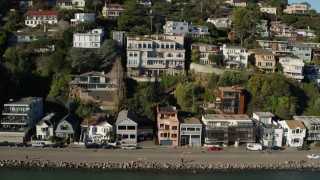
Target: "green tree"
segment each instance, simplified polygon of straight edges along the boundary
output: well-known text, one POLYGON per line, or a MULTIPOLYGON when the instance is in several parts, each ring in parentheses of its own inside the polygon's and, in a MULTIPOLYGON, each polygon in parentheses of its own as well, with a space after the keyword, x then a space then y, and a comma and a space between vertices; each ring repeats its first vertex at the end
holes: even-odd
POLYGON ((96 103, 91 101, 82 101, 78 107, 76 111, 76 113, 79 117, 83 118, 87 118, 91 116, 91 115, 95 113, 99 113, 103 111, 100 108, 99 104, 96 103))
POLYGON ((101 60, 99 63, 99 69, 109 70, 116 59, 116 57, 120 57, 121 53, 121 45, 116 41, 112 39, 106 39, 98 50, 97 54, 101 60))
POLYGON ((176 88, 175 94, 174 94, 177 99, 177 102, 180 107, 182 111, 191 112, 196 112, 196 105, 197 97, 199 93, 199 87, 195 84, 191 82, 186 82, 183 84, 179 83, 177 87, 176 88))
POLYGON ((48 95, 48 99, 52 101, 60 104, 64 104, 67 102, 69 93, 69 88, 68 84, 70 80, 68 74, 55 74, 52 81, 49 94, 48 95))
POLYGON ((192 49, 191 56, 191 61, 195 63, 200 63, 200 53, 198 49, 194 49, 193 51, 192 49))
POLYGON ((95 70, 99 68, 100 60, 99 56, 97 54, 97 50, 95 49, 77 48, 71 48, 69 52, 68 60, 70 61, 71 65, 71 67, 76 69, 79 73, 83 73, 83 72, 95 70))
POLYGON ((210 54, 208 58, 210 62, 215 63, 217 64, 215 65, 222 66, 223 64, 223 55, 221 54, 210 54))

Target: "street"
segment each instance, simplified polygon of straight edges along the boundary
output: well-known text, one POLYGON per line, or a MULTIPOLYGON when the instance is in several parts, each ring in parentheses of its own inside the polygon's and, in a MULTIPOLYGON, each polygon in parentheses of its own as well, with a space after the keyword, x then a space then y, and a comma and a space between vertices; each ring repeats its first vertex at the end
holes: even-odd
POLYGON ((221 151, 207 151, 206 148, 168 148, 158 147, 133 150, 111 149, 106 150, 102 149, 85 149, 84 147, 69 147, 57 149, 48 148, 17 147, 0 147, 0 159, 13 160, 48 160, 54 162, 80 162, 87 163, 91 162, 114 163, 123 163, 135 161, 154 162, 176 164, 180 163, 183 157, 184 163, 193 164, 210 164, 208 163, 223 164, 238 163, 249 164, 258 163, 262 164, 279 163, 287 161, 300 161, 305 160, 309 162, 319 162, 319 159, 308 159, 307 155, 312 153, 316 154, 320 154, 320 148, 313 148, 309 151, 297 151, 292 148, 288 148, 283 151, 274 151, 270 150, 256 151, 248 151, 240 147, 239 149, 233 148, 226 148, 221 151))

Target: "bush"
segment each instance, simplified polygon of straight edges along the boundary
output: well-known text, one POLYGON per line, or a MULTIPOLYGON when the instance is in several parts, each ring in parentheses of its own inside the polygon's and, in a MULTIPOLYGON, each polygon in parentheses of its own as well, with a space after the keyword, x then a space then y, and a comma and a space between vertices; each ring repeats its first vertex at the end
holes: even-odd
POLYGON ((320 141, 316 141, 315 146, 316 147, 320 147, 320 141))

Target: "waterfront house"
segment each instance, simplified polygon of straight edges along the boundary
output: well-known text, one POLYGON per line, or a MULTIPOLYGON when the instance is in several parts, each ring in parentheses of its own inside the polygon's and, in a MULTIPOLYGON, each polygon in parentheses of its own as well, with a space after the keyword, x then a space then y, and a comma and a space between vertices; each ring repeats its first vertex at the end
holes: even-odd
POLYGON ((80 48, 100 48, 101 44, 103 40, 104 34, 104 30, 102 29, 94 29, 90 32, 84 33, 74 33, 73 36, 73 47, 80 48))
POLYGON ((47 11, 32 11, 30 10, 25 13, 25 25, 31 27, 35 27, 44 23, 53 24, 54 24, 58 23, 59 17, 59 11, 53 11, 55 10, 47 11))
POLYGON ((56 113, 49 113, 51 114, 47 114, 41 121, 36 124, 36 136, 37 140, 42 140, 47 139, 47 140, 51 137, 55 136, 55 135, 54 131, 59 120, 60 116, 56 113))
POLYGON ((113 130, 113 126, 107 121, 109 120, 110 122, 110 118, 109 114, 103 113, 95 113, 89 117, 83 120, 83 121, 80 126, 81 130, 80 141, 87 142, 91 142, 100 143, 103 141, 108 141, 110 140, 110 136, 113 130))
POLYGON ((179 146, 179 123, 177 110, 175 106, 170 106, 166 107, 157 107, 157 119, 158 139, 158 144, 161 146, 172 146, 174 147, 179 146))
POLYGON ((179 117, 180 127, 180 136, 179 140, 180 142, 180 146, 182 146, 186 145, 192 147, 201 147, 202 129, 202 125, 199 119, 194 117, 188 116, 181 116, 179 117))
POLYGON ((245 106, 244 102, 245 100, 244 89, 245 88, 232 86, 233 87, 219 87, 219 88, 214 94, 215 99, 214 99, 213 103, 214 105, 214 109, 218 111, 219 113, 224 114, 244 114, 244 106, 245 106))
POLYGON ((40 121, 43 116, 43 99, 38 97, 26 97, 18 99, 11 99, 9 102, 5 103, 2 112, 2 116, 0 120, 0 141, 19 142, 24 142, 30 139, 36 124, 40 121))
POLYGON ((82 123, 82 119, 77 116, 77 115, 73 113, 69 113, 58 122, 55 131, 55 135, 60 138, 69 140, 78 139, 80 134, 80 124, 82 123))
POLYGON ((106 110, 110 110, 114 109, 115 105, 114 96, 115 96, 115 92, 117 89, 116 81, 112 79, 110 74, 105 74, 104 70, 101 72, 93 71, 91 72, 84 73, 80 75, 75 75, 71 76, 71 80, 69 83, 69 87, 70 91, 69 96, 73 98, 79 98, 82 100, 89 101, 93 101, 99 104, 101 109, 106 110))
POLYGON ((293 118, 296 120, 300 120, 304 124, 307 129, 306 140, 309 141, 319 141, 320 139, 320 116, 294 116, 293 118))
POLYGON ((176 35, 155 34, 155 35, 146 36, 142 37, 136 36, 127 37, 127 66, 128 76, 151 76, 174 75, 180 75, 184 74, 185 64, 184 36, 176 35))
POLYGON ((284 131, 284 140, 283 140, 286 144, 287 145, 293 147, 298 147, 303 145, 304 139, 306 135, 306 128, 302 122, 303 121, 297 120, 283 120, 277 122, 281 125, 280 126, 284 131))
POLYGON ((129 110, 123 110, 119 112, 115 125, 116 126, 117 140, 117 141, 121 143, 121 145, 136 145, 138 141, 138 124, 139 120, 141 117, 133 112, 129 110))
POLYGON ((202 116, 202 122, 204 126, 205 142, 205 146, 218 145, 225 145, 223 146, 233 145, 237 147, 242 143, 255 142, 255 138, 254 127, 252 120, 246 115, 236 115, 206 114, 202 116))
POLYGON ((255 132, 263 147, 271 147, 275 146, 282 147, 283 130, 284 129, 280 128, 276 121, 275 123, 273 119, 275 115, 269 112, 253 112, 253 120, 256 126, 255 127, 255 132))

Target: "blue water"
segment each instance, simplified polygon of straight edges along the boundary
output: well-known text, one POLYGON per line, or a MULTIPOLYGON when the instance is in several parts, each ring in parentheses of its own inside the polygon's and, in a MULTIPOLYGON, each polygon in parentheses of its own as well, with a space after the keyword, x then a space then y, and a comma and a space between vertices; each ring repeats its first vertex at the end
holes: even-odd
POLYGON ((0 180, 65 180, 104 180, 108 179, 113 180, 162 180, 181 180, 225 180, 233 179, 242 180, 320 180, 320 172, 313 172, 309 171, 299 172, 243 172, 221 173, 201 173, 197 174, 185 173, 153 173, 131 172, 109 172, 87 171, 73 170, 75 171, 67 170, 45 171, 19 170, 8 170, 0 169, 0 180))

